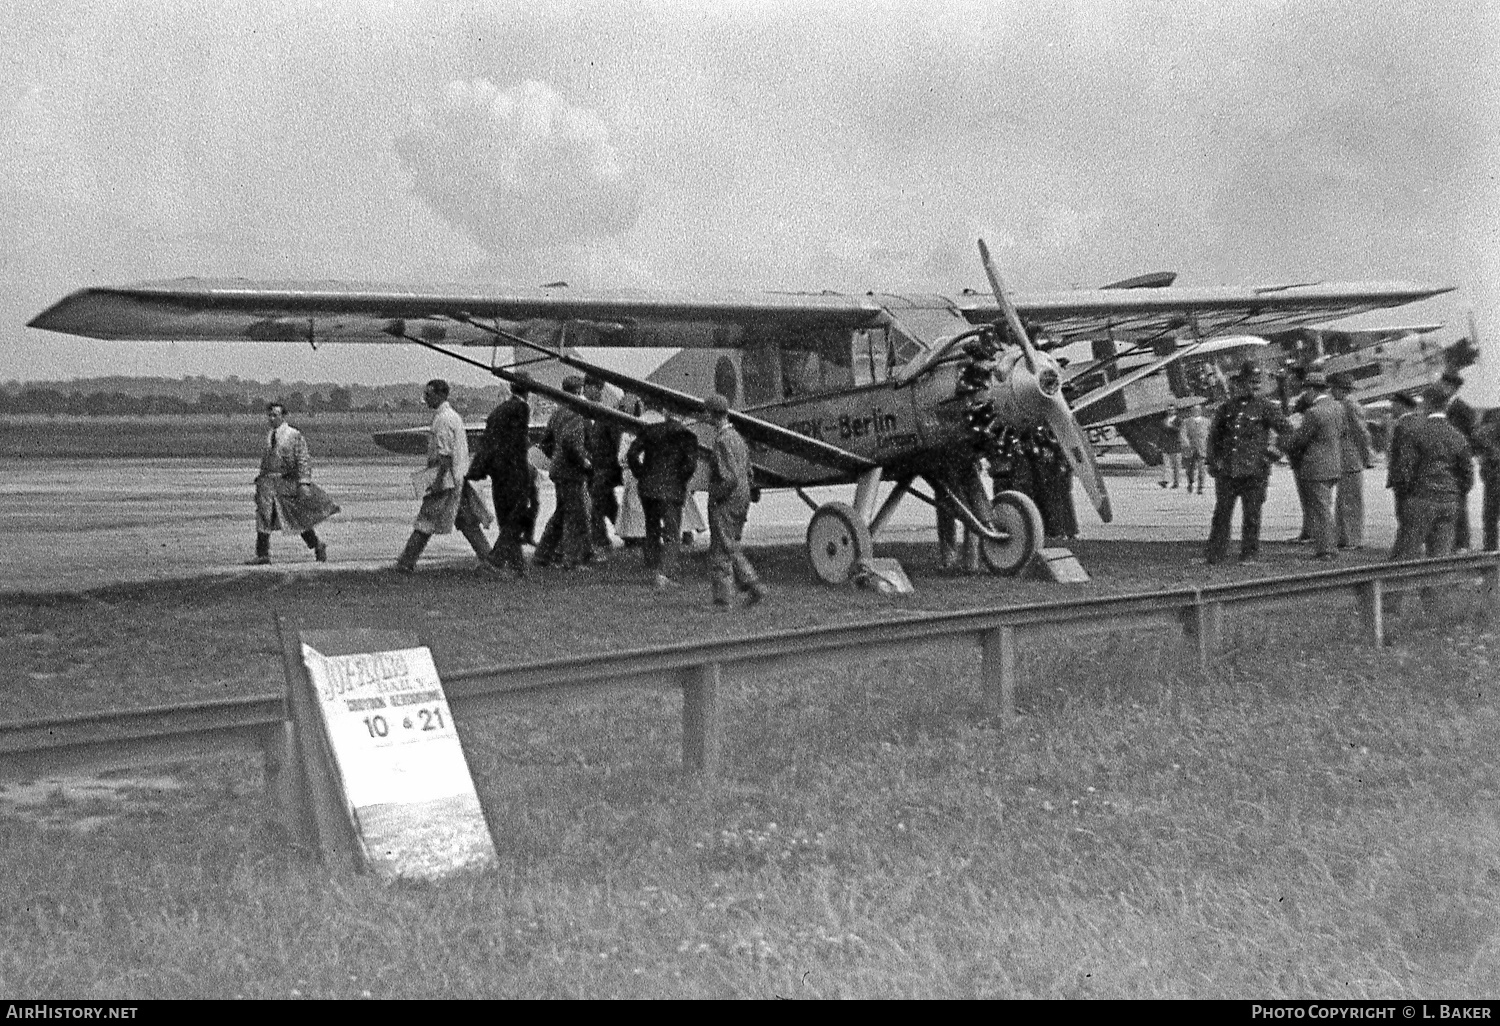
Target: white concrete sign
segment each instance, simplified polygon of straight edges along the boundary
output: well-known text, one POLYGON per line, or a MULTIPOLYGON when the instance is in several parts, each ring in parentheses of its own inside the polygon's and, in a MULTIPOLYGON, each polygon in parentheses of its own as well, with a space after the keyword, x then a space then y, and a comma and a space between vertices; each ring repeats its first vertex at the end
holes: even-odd
POLYGON ((301 654, 314 687, 345 801, 367 865, 380 876, 435 878, 457 870, 495 864, 496 854, 429 648, 421 648, 326 657, 304 643, 301 654))

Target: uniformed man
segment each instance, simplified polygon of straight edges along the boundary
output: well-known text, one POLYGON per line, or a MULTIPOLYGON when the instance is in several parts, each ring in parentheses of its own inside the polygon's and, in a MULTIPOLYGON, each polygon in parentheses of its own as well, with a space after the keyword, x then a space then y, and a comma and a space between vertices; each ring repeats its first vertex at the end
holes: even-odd
POLYGON ((1209 429, 1206 447, 1206 472, 1215 479, 1215 504, 1205 558, 1211 566, 1227 560, 1235 501, 1242 504, 1241 562, 1254 562, 1259 556, 1261 511, 1275 454, 1274 438, 1290 432, 1288 421, 1277 405, 1256 395, 1262 374, 1258 365, 1247 361, 1230 380, 1231 397, 1219 407, 1209 429))
POLYGON ((723 395, 713 394, 704 399, 705 411, 715 430, 711 443, 712 459, 709 490, 710 564, 714 605, 719 608, 729 608, 736 589, 747 593, 749 604, 756 604, 765 597, 765 590, 742 548, 741 539, 751 499, 751 469, 748 446, 728 419, 729 402, 723 395))

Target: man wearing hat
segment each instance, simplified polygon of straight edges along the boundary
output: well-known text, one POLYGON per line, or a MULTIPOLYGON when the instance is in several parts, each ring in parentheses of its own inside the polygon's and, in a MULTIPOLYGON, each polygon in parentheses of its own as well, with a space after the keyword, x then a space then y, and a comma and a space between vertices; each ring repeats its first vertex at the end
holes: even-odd
POLYGON ((1274 455, 1273 435, 1284 435, 1290 428, 1279 407, 1256 394, 1261 380, 1260 368, 1248 360, 1230 380, 1231 397, 1220 406, 1207 432, 1206 463, 1208 473, 1215 478, 1215 504, 1205 558, 1211 566, 1227 560, 1235 501, 1242 503, 1241 563, 1258 559, 1261 514, 1274 455))
MULTIPOLYGON (((1446 419, 1473 447, 1473 438, 1479 419, 1474 409, 1457 395, 1465 382, 1457 370, 1449 368, 1444 371, 1436 384, 1443 392, 1446 404, 1446 419)), ((1454 534, 1454 546, 1458 551, 1471 548, 1471 535, 1468 505, 1466 498, 1459 506, 1456 514, 1454 534)), ((1456 348, 1468 344, 1468 339, 1459 339, 1456 348)))
POLYGON ((756 604, 765 597, 765 590, 742 548, 741 539, 751 499, 751 468, 748 446, 728 419, 729 402, 723 395, 713 394, 704 399, 704 410, 714 429, 711 445, 712 455, 709 490, 710 566, 714 606, 727 609, 732 603, 736 589, 747 593, 749 604, 756 604))
POLYGON ((1302 485, 1315 559, 1325 561, 1335 560, 1337 551, 1337 525, 1334 518, 1334 488, 1343 475, 1342 438, 1346 430, 1344 409, 1329 393, 1327 377, 1320 371, 1311 371, 1305 377, 1308 403, 1301 422, 1291 435, 1285 447, 1293 462, 1302 485))
MULTIPOLYGON (((593 558, 589 528, 589 503, 587 484, 592 468, 587 449, 587 421, 567 405, 560 404, 549 420, 540 448, 551 461, 549 476, 554 485, 556 508, 545 528, 534 553, 533 564, 542 568, 557 560, 561 568, 567 570, 588 566, 593 558)), ((572 375, 563 380, 562 389, 573 396, 583 392, 583 377, 572 375)))
POLYGON ((1472 484, 1473 468, 1469 443, 1444 414, 1450 396, 1439 383, 1426 387, 1422 396, 1424 414, 1406 434, 1391 472, 1402 499, 1403 513, 1391 559, 1404 560, 1447 555, 1454 550, 1454 523, 1457 507, 1465 502, 1472 484))
POLYGON ((1346 429, 1341 439, 1342 475, 1337 486, 1335 505, 1339 548, 1363 548, 1364 503, 1363 494, 1363 472, 1374 467, 1373 450, 1362 406, 1352 399, 1353 381, 1346 374, 1338 373, 1328 378, 1333 397, 1340 405, 1344 413, 1346 429))
POLYGON ((1405 393, 1396 393, 1391 397, 1390 404, 1392 421, 1389 430, 1389 440, 1387 446, 1387 473, 1386 488, 1392 491, 1395 517, 1399 528, 1402 518, 1402 494, 1398 486, 1395 474, 1400 452, 1410 433, 1419 425, 1421 412, 1418 400, 1405 393))
POLYGON ((517 371, 511 384, 510 396, 496 407, 487 418, 484 432, 468 476, 475 481, 489 477, 499 533, 490 555, 490 562, 497 567, 509 567, 518 579, 525 576, 526 565, 521 543, 535 519, 537 498, 531 466, 528 461, 530 410, 528 401, 530 376, 526 371, 517 371))

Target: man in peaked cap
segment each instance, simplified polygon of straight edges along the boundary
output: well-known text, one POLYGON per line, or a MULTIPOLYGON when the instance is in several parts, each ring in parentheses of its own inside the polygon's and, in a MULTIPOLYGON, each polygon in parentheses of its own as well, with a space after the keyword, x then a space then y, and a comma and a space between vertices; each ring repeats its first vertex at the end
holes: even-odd
POLYGON ((1211 566, 1227 559, 1235 502, 1242 504, 1240 562, 1253 562, 1258 558, 1261 513, 1273 461, 1273 436, 1285 434, 1290 427, 1278 406, 1256 394, 1261 378, 1260 368, 1248 360, 1230 380, 1231 397, 1220 406, 1209 428, 1206 446, 1206 470, 1215 480, 1215 505, 1205 557, 1211 566))

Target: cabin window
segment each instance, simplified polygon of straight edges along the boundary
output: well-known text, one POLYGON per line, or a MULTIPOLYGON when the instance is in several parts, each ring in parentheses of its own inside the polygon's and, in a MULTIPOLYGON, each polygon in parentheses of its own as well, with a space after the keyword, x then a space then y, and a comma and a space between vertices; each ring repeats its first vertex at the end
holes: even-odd
POLYGON ((853 334, 853 378, 855 385, 862 386, 884 382, 888 379, 895 364, 895 356, 887 327, 856 330, 853 334))
POLYGON ((786 332, 780 340, 780 348, 783 398, 789 399, 850 388, 854 383, 851 333, 845 329, 829 329, 818 331, 786 332))

